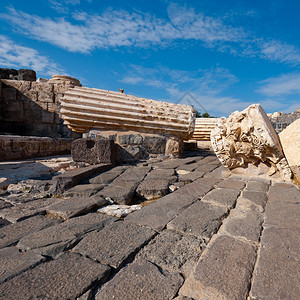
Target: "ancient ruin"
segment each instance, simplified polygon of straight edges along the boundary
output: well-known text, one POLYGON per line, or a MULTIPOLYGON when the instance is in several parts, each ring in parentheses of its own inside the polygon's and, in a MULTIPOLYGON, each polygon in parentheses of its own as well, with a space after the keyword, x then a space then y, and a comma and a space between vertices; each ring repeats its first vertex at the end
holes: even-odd
POLYGON ((252 105, 241 112, 235 112, 227 119, 206 118, 196 119, 193 107, 172 104, 130 96, 121 92, 114 92, 82 87, 78 79, 57 75, 49 79, 36 79, 33 70, 4 70, 0 75, 0 123, 2 135, 0 139, 0 243, 0 299, 75 299, 80 300, 141 299, 145 300, 188 299, 299 299, 299 238, 300 192, 298 187, 277 177, 275 170, 287 181, 291 175, 287 160, 293 170, 299 170, 299 119, 280 133, 280 141, 260 105, 252 105), (208 148, 197 148, 197 142, 209 142, 210 134, 215 153, 208 148), (194 141, 197 149, 184 149, 184 140, 194 141), (260 170, 262 174, 253 173, 252 166, 260 170), (239 168, 249 172, 233 174, 239 168), (40 159, 41 155, 58 155, 40 159), (273 176, 261 178, 266 172, 273 176))
POLYGON ((292 178, 292 174, 282 150, 278 137, 262 107, 258 103, 250 106, 241 112, 236 111, 230 115, 228 119, 223 118, 216 128, 212 130, 211 135, 212 146, 217 156, 223 164, 231 170, 240 167, 246 167, 250 164, 256 165, 263 163, 269 167, 269 176, 278 171, 283 179, 288 181, 292 178))
POLYGON ((86 132, 92 129, 113 130, 113 129, 126 131, 131 130, 139 132, 154 133, 175 136, 188 140, 193 134, 195 123, 195 111, 191 106, 174 104, 165 102, 161 102, 132 96, 121 93, 103 90, 80 87, 74 87, 65 92, 61 100, 61 107, 60 112, 65 124, 74 131, 79 132, 86 132))

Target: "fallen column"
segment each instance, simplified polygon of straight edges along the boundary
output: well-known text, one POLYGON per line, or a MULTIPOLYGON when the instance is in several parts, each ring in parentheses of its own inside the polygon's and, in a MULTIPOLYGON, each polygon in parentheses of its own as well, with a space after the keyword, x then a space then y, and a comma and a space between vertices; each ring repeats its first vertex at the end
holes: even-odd
POLYGON ((61 106, 60 113, 66 125, 75 132, 86 132, 92 129, 109 130, 117 130, 132 131, 155 134, 163 134, 177 137, 183 140, 189 140, 193 134, 195 123, 195 111, 192 106, 182 105, 163 102, 140 98, 116 92, 75 86, 64 93, 64 97, 61 100, 61 106))

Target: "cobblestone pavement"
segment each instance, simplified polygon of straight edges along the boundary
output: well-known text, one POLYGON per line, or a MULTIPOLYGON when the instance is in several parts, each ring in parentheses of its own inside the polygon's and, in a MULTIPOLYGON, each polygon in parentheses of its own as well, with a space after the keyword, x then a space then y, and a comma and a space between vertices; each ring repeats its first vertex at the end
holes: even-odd
POLYGON ((131 299, 229 299, 260 299, 299 299, 300 289, 300 189, 294 185, 262 179, 233 176, 221 166, 213 154, 201 153, 194 157, 161 161, 153 159, 133 166, 99 166, 84 168, 50 180, 31 180, 12 185, 0 192, 0 299, 131 299))

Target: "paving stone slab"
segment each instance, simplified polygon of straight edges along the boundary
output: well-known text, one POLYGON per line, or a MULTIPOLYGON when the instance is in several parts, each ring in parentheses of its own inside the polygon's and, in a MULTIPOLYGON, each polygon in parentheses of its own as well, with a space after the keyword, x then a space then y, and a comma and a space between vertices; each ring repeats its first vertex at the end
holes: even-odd
POLYGON ((299 266, 300 254, 300 230, 298 229, 267 228, 263 231, 260 251, 257 264, 257 267, 254 273, 254 278, 250 294, 252 299, 263 299, 267 300, 280 299, 298 300, 300 293, 300 270, 299 266))
POLYGON ((217 231, 221 224, 223 219, 226 215, 228 210, 224 207, 215 206, 205 202, 197 201, 181 213, 170 222, 167 226, 168 229, 173 230, 187 234, 191 234, 199 237, 208 238, 217 231))
POLYGON ((147 174, 144 180, 144 181, 147 180, 167 180, 169 184, 174 183, 178 180, 176 175, 175 174, 175 170, 173 169, 154 169, 147 174))
POLYGON ((10 224, 12 223, 7 220, 0 217, 0 228, 1 228, 10 224))
POLYGON ((168 230, 165 230, 158 235, 147 245, 138 253, 137 258, 141 258, 145 260, 150 261, 155 264, 168 271, 176 273, 182 273, 186 276, 191 272, 194 266, 198 260, 202 252, 206 245, 204 240, 197 237, 184 235, 179 233, 168 230))
POLYGON ((281 185, 277 185, 271 186, 268 195, 270 203, 271 202, 277 201, 281 202, 300 203, 300 189, 293 185, 287 184, 282 183, 281 185))
POLYGON ((24 203, 8 208, 1 210, 0 211, 0 217, 4 218, 8 220, 13 223, 15 223, 31 216, 45 214, 46 210, 47 207, 54 204, 58 203, 62 201, 62 199, 56 198, 44 198, 42 199, 35 200, 28 202, 24 203))
POLYGON ((43 217, 45 216, 34 216, 23 221, 8 225, 2 228, 0 232, 0 248, 6 247, 12 245, 16 243, 23 237, 29 234, 60 223, 62 221, 43 217))
POLYGON ((211 172, 205 174, 204 177, 207 178, 217 178, 221 179, 226 178, 229 176, 230 176, 230 171, 228 169, 221 165, 222 166, 219 166, 211 172))
POLYGON ((96 283, 98 284, 106 279, 110 271, 110 267, 102 265, 87 258, 82 257, 77 254, 65 253, 57 259, 39 265, 0 285, 0 298, 9 300, 16 299, 74 299, 82 294, 91 286, 96 283))
POLYGON ((267 227, 272 226, 291 228, 300 228, 299 215, 300 217, 300 207, 299 203, 279 202, 273 202, 270 200, 266 208, 265 213, 265 219, 264 226, 267 227))
POLYGON ((171 219, 173 219, 176 215, 189 206, 197 199, 195 196, 187 194, 181 193, 181 191, 184 187, 171 194, 167 195, 148 205, 144 207, 140 210, 132 213, 125 218, 125 221, 127 221, 138 224, 143 226, 147 226, 155 230, 159 231, 163 229, 171 219))
POLYGON ((12 207, 12 204, 9 203, 5 201, 1 200, 0 201, 0 210, 6 208, 12 207))
POLYGON ((172 299, 176 294, 183 282, 183 278, 178 274, 170 273, 159 268, 150 262, 142 260, 138 260, 122 269, 114 278, 104 285, 96 295, 95 300, 109 300, 113 299, 120 300, 130 300, 134 299, 153 300, 161 300, 172 299))
POLYGON ((204 176, 205 172, 203 171, 196 171, 186 174, 177 176, 179 177, 179 181, 186 182, 192 182, 204 176))
POLYGON ((122 170, 117 171, 109 170, 111 171, 107 171, 101 174, 91 178, 87 181, 92 184, 102 184, 107 185, 110 183, 122 173, 122 170))
POLYGON ((188 277, 183 286, 180 290, 178 294, 201 300, 211 299, 236 300, 246 299, 256 258, 256 247, 248 243, 243 242, 231 237, 224 235, 220 235, 213 243, 207 251, 201 258, 192 275, 188 277))
POLYGON ((110 169, 113 166, 110 164, 100 164, 96 165, 93 165, 88 167, 75 169, 54 177, 52 181, 52 185, 49 191, 50 193, 54 194, 58 194, 62 193, 78 184, 82 181, 92 176, 96 173, 104 172, 110 169))
POLYGON ((191 172, 195 171, 196 169, 200 167, 201 164, 199 162, 195 162, 195 163, 180 165, 177 169, 176 167, 176 172, 180 171, 181 170, 191 172))
POLYGON ((24 253, 20 252, 17 248, 13 247, 9 247, 0 249, 0 284, 9 279, 13 277, 30 268, 31 268, 45 260, 45 257, 29 251, 24 253))
POLYGON ((112 183, 103 189, 97 194, 96 195, 100 196, 106 199, 106 198, 110 198, 113 202, 120 204, 130 204, 137 188, 139 183, 139 180, 138 182, 134 181, 118 181, 118 183, 112 183))
POLYGON ((240 192, 239 190, 228 189, 224 188, 216 188, 211 191, 205 195, 202 199, 202 201, 205 201, 216 204, 218 205, 228 207, 226 208, 231 209, 235 204, 240 192))
POLYGON ((150 164, 155 170, 156 168, 163 169, 175 169, 181 165, 186 163, 182 161, 184 160, 178 159, 171 159, 166 161, 155 163, 150 164))
POLYGON ((219 183, 217 187, 220 188, 228 188, 232 189, 241 190, 243 189, 245 185, 245 181, 232 179, 229 178, 224 180, 220 183, 219 183))
POLYGON ((212 171, 218 167, 218 165, 213 164, 209 163, 211 164, 203 164, 196 168, 195 171, 202 171, 206 173, 208 173, 212 171))
POLYGON ((16 247, 22 250, 31 250, 35 252, 40 254, 54 257, 61 252, 72 247, 76 243, 81 239, 83 235, 93 230, 100 230, 106 226, 117 220, 117 218, 96 213, 91 213, 84 216, 74 218, 57 225, 45 229, 28 235, 20 239, 16 247))
POLYGON ((46 210, 47 215, 53 217, 60 218, 66 220, 76 216, 78 216, 88 212, 94 211, 103 206, 106 205, 106 199, 99 197, 96 196, 92 197, 75 197, 65 200, 53 205, 49 206, 46 210))
POLYGON ((119 268, 125 260, 144 244, 155 235, 154 231, 148 228, 141 227, 124 221, 118 221, 108 226, 100 231, 95 231, 86 235, 74 248, 73 251, 97 260, 102 263, 107 264, 115 268, 119 268))
POLYGON ((148 178, 144 179, 136 189, 136 193, 140 198, 149 200, 152 199, 159 198, 169 193, 169 182, 168 180, 158 179, 146 179, 148 178))
POLYGON ((258 192, 267 193, 269 189, 270 185, 270 180, 252 180, 248 182, 245 189, 247 191, 254 191, 258 192))
POLYGON ((232 210, 227 218, 224 222, 223 226, 226 231, 231 235, 236 236, 243 237, 250 241, 259 242, 260 236, 262 229, 263 218, 262 214, 255 210, 238 207, 232 210))
POLYGON ((248 190, 244 190, 241 195, 243 198, 248 200, 255 204, 261 206, 264 210, 268 199, 267 195, 265 192, 253 191, 248 190))
POLYGON ((75 197, 89 197, 94 195, 107 186, 106 184, 79 184, 81 185, 76 185, 76 186, 70 189, 64 193, 64 196, 75 197))

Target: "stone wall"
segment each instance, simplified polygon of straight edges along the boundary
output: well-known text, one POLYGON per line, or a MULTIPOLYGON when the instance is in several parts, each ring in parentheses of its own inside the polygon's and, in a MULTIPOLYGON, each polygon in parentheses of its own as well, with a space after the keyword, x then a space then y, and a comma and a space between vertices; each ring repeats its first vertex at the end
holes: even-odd
POLYGON ((73 140, 69 139, 60 138, 54 139, 47 137, 35 137, 13 136, 6 135, 4 136, 0 136, 0 161, 9 161, 13 160, 26 159, 35 157, 39 157, 64 154, 69 154, 71 150, 71 144, 73 140))
POLYGON ((0 79, 0 132, 5 133, 29 136, 43 136, 55 138, 61 138, 80 137, 82 134, 74 133, 64 125, 62 120, 59 116, 59 111, 60 99, 68 88, 73 87, 79 83, 71 78, 63 76, 53 76, 53 79, 47 80, 43 80, 42 82, 34 81, 22 80, 0 79))

